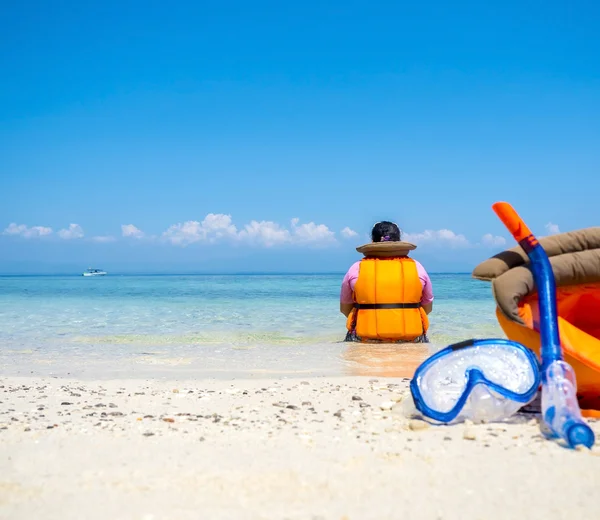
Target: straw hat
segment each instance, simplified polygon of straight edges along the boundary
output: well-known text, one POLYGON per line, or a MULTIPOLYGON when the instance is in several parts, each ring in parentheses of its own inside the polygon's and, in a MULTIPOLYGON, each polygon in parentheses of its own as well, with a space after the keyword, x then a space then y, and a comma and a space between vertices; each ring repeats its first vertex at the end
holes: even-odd
POLYGON ((386 257, 405 256, 408 252, 417 248, 416 245, 408 242, 400 241, 382 241, 380 242, 373 242, 357 247, 356 250, 365 256, 382 257, 386 257))

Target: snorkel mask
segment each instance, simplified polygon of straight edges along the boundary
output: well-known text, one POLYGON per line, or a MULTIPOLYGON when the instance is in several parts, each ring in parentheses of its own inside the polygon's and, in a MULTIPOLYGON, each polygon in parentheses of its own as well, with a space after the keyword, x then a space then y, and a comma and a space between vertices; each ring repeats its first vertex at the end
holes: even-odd
POLYGON ((410 384, 410 389, 416 408, 424 415, 436 421, 447 423, 469 419, 475 422, 485 422, 498 420, 512 415, 535 398, 540 382, 540 376, 537 359, 533 352, 519 343, 502 339, 473 339, 451 345, 433 355, 418 367, 410 384))

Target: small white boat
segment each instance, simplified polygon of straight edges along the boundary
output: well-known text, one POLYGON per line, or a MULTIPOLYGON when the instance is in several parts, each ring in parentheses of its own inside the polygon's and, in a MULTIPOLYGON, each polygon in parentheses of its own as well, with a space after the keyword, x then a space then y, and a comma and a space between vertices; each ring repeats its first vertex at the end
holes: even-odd
POLYGON ((103 276, 107 274, 105 271, 99 269, 95 269, 89 268, 83 273, 83 276, 103 276))

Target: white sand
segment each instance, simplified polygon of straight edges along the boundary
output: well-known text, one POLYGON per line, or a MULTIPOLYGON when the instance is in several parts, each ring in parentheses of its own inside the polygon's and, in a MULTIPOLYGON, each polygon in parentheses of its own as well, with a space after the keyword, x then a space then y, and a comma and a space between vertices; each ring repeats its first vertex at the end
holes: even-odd
MULTIPOLYGON (((560 519, 595 520, 600 518, 596 501, 600 484, 600 450, 571 451, 541 437, 536 415, 520 415, 510 424, 435 426, 414 430, 426 423, 412 422, 404 415, 402 402, 382 413, 379 405, 400 400, 407 392, 406 380, 392 379, 342 378, 338 379, 169 382, 143 381, 78 382, 51 378, 42 379, 0 378, 0 517, 4 519, 277 519, 529 519, 560 519)), ((600 423, 592 422, 595 431, 600 437, 600 423)))

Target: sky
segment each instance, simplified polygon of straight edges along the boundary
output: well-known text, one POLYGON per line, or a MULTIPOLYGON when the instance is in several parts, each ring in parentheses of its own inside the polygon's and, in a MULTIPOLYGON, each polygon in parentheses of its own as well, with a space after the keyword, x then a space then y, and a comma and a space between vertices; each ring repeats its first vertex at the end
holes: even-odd
POLYGON ((593 1, 337 1, 212 1, 47 2, 35 1, 0 4, 0 273, 80 272, 90 266, 117 272, 343 272, 360 257, 354 248, 368 240, 372 225, 379 220, 393 220, 418 247, 412 254, 430 271, 469 272, 479 262, 515 243, 490 208, 498 200, 510 201, 538 236, 600 225, 600 181, 600 3, 593 1))

